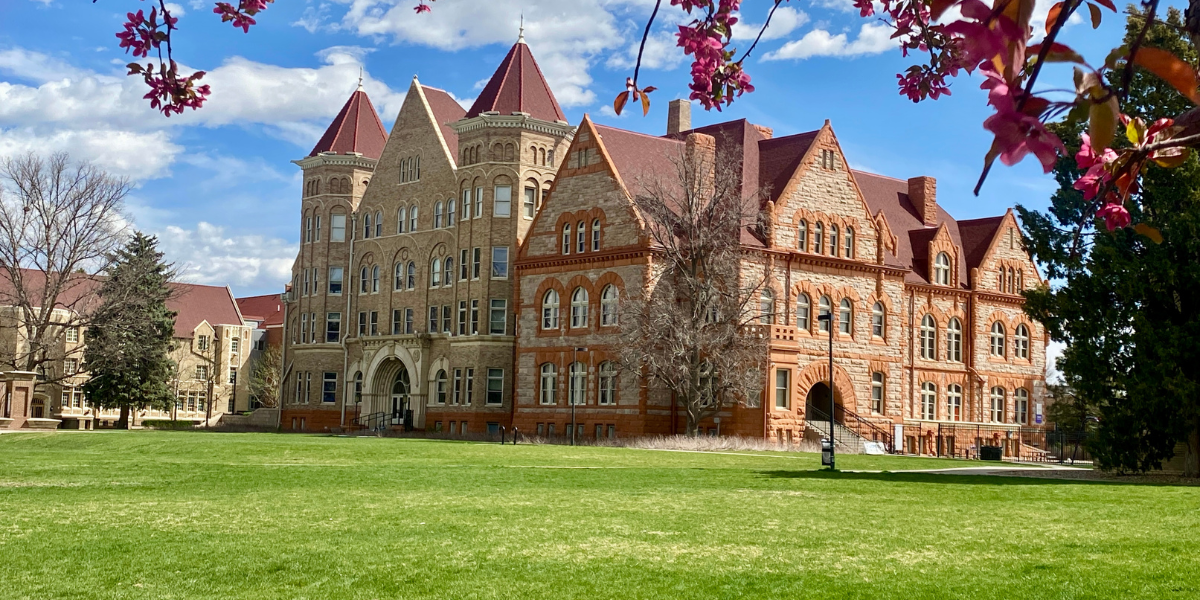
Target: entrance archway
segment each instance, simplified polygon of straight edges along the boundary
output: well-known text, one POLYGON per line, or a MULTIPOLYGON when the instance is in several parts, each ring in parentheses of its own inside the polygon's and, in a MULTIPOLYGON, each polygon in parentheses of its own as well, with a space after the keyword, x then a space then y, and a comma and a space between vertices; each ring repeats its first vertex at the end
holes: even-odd
MULTIPOLYGON (((828 421, 830 388, 826 382, 816 382, 810 388, 806 398, 806 413, 810 420, 815 419, 823 421, 828 421)), ((840 392, 834 395, 835 412, 834 417, 836 423, 842 423, 844 419, 844 414, 842 410, 842 396, 840 392)))

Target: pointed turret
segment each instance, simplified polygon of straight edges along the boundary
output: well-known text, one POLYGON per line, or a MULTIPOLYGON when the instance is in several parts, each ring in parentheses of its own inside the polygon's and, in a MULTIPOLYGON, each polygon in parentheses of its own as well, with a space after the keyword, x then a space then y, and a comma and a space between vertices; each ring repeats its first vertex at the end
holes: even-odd
POLYGON ((332 152, 337 154, 358 153, 373 159, 378 159, 383 151, 388 135, 366 93, 362 88, 360 79, 359 88, 352 94, 309 155, 315 156, 323 152, 332 152))
POLYGON ((552 122, 567 120, 543 76, 528 46, 524 41, 523 35, 510 50, 467 113, 466 118, 476 117, 482 113, 494 111, 506 116, 518 112, 526 113, 534 118, 552 122))

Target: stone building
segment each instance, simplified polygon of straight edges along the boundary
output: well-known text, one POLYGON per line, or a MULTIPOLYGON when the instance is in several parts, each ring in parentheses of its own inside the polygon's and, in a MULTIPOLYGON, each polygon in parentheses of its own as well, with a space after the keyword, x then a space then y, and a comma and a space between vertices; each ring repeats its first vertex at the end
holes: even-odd
POLYGON ((296 162, 304 171, 300 250, 286 302, 283 429, 308 430, 354 427, 415 428, 458 435, 484 433, 513 424, 528 433, 562 436, 575 398, 578 431, 591 438, 680 432, 684 418, 669 399, 650 394, 635 376, 617 373, 613 360, 622 300, 644 294, 655 253, 632 201, 646 180, 673 176, 673 160, 687 149, 724 147, 741 158, 743 188, 763 191, 762 230, 742 232, 746 269, 768 277, 762 320, 771 332, 769 368, 763 375, 764 394, 701 425, 707 431, 794 441, 810 428, 810 404, 828 404, 827 335, 815 317, 824 309, 836 313, 834 384, 837 419, 855 432, 883 431, 909 452, 949 451, 939 426, 981 424, 1000 432, 1039 422, 1047 334, 1022 314, 1020 290, 1042 282, 1023 247, 1013 214, 958 222, 938 205, 933 177, 896 179, 849 169, 830 123, 812 132, 776 138, 769 129, 739 120, 692 129, 687 102, 672 102, 666 135, 658 137, 597 125, 585 117, 577 129, 568 124, 523 40, 517 41, 470 109, 464 111, 447 93, 414 81, 388 136, 363 90, 356 91, 309 156, 296 162))
POLYGON ((1023 248, 1012 211, 994 218, 957 221, 938 205, 934 178, 895 179, 850 169, 829 122, 816 131, 775 138, 769 129, 740 120, 691 129, 688 103, 672 101, 666 136, 656 137, 595 124, 585 117, 558 173, 549 199, 534 221, 516 263, 519 287, 515 427, 552 436, 568 427, 573 397, 579 434, 589 438, 682 432, 683 417, 670 399, 653 394, 634 377, 616 374, 613 345, 618 339, 622 298, 644 296, 655 254, 632 199, 648 181, 677 178, 674 162, 691 152, 715 152, 718 145, 741 161, 744 190, 763 190, 760 208, 763 228, 742 231, 743 269, 768 281, 759 301, 760 323, 770 329, 769 369, 763 375, 763 395, 701 424, 703 429, 787 441, 799 439, 829 397, 828 322, 817 322, 817 314, 833 311, 836 420, 855 433, 896 439, 907 453, 958 453, 966 443, 1010 444, 999 439, 1021 426, 1040 424, 1047 336, 1041 326, 1023 315, 1021 289, 1041 283, 1034 265, 1023 248), (955 450, 952 432, 976 424, 980 432, 955 450))
MULTIPOLYGON (((152 409, 130 413, 133 425, 147 419, 171 419, 216 424, 224 414, 249 410, 248 361, 253 326, 244 322, 229 288, 175 282, 168 307, 177 313, 174 330, 175 347, 170 355, 178 367, 171 383, 176 393, 176 404, 167 411, 152 409)), ((27 427, 83 429, 110 426, 119 418, 119 410, 99 410, 90 404, 82 389, 88 375, 83 359, 86 346, 86 331, 80 325, 79 312, 95 306, 87 298, 98 298, 101 281, 93 276, 80 276, 60 297, 54 320, 65 328, 58 348, 53 353, 57 358, 40 372, 32 375, 34 384, 22 416, 33 423, 15 420, 11 406, 0 406, 0 417, 11 420, 9 427, 27 427)), ((10 381, 21 381, 21 375, 11 360, 27 351, 28 343, 21 328, 19 311, 11 306, 0 306, 0 370, 10 381)), ((39 279, 38 271, 26 271, 26 282, 39 279)))

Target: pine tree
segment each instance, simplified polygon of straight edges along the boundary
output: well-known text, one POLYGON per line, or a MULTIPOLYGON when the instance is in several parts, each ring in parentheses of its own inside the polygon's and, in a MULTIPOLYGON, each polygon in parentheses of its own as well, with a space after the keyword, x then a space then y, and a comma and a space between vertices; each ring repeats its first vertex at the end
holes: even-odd
MULTIPOLYGON (((1161 244, 1127 227, 1110 232, 1098 222, 1085 223, 1081 234, 1076 230, 1089 203, 1071 185, 1081 174, 1072 158, 1060 158, 1055 171, 1060 188, 1053 196, 1048 214, 1019 208, 1029 249, 1044 266, 1049 279, 1061 283, 1056 289, 1027 292, 1027 313, 1044 323, 1054 338, 1069 344, 1058 366, 1079 405, 1094 407, 1099 420, 1090 448, 1101 467, 1123 471, 1152 470, 1174 455, 1176 443, 1186 443, 1185 474, 1200 475, 1200 267, 1200 163, 1194 153, 1183 166, 1171 170, 1148 166, 1133 216, 1134 224, 1145 223, 1161 232, 1161 244)), ((1148 118, 1157 114, 1177 114, 1188 108, 1177 94, 1167 94, 1168 84, 1140 68, 1131 81, 1130 97, 1121 107, 1129 116, 1148 118)), ((1180 11, 1171 8, 1164 23, 1151 26, 1143 45, 1166 49, 1196 65, 1196 50, 1183 34, 1180 11)), ((1082 123, 1057 123, 1056 134, 1073 145, 1071 156, 1079 149, 1082 123)), ((1126 43, 1142 28, 1145 19, 1135 11, 1128 17, 1126 43)))
POLYGON ((121 412, 117 428, 128 428, 130 410, 149 408, 168 409, 174 399, 169 383, 173 375, 175 365, 170 356, 173 345, 175 313, 165 305, 172 291, 169 284, 173 274, 171 266, 163 261, 163 253, 158 251, 156 238, 137 232, 124 247, 117 251, 100 292, 101 305, 87 333, 88 343, 85 352, 85 362, 91 377, 84 388, 92 404, 101 408, 119 408, 121 412))

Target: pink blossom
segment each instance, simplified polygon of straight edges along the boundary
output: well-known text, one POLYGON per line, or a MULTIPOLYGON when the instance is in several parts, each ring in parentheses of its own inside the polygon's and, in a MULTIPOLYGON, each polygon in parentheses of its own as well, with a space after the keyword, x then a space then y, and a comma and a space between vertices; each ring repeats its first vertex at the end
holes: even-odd
POLYGON ((1131 223, 1131 217, 1128 211, 1122 204, 1115 202, 1111 202, 1104 205, 1101 209, 1097 211, 1097 216, 1104 219, 1107 228, 1110 232, 1117 228, 1123 228, 1127 226, 1131 223))
POLYGON ((414 11, 418 14, 424 13, 431 12, 431 8, 427 5, 422 2, 414 7, 414 11))
POLYGON ((873 15, 875 11, 871 0, 854 0, 853 6, 860 10, 860 16, 865 18, 873 15))

